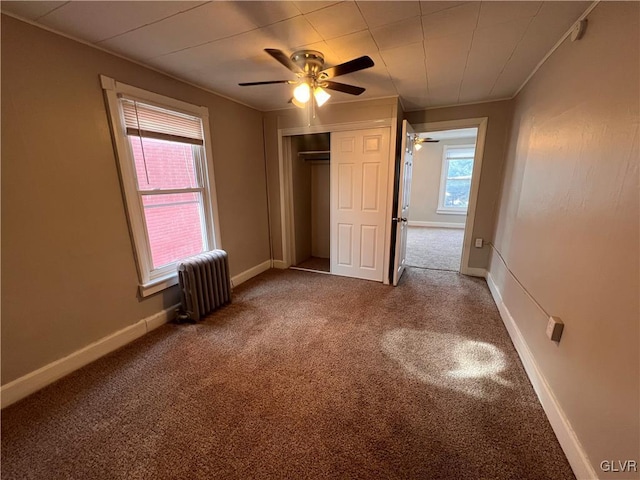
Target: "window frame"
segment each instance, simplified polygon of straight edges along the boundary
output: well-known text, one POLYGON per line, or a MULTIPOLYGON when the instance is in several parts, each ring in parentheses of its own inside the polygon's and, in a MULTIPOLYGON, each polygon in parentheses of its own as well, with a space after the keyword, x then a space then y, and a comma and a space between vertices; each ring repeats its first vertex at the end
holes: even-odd
MULTIPOLYGON (((148 296, 177 284, 178 280, 176 268, 178 261, 154 270, 149 239, 146 226, 142 199, 144 195, 138 188, 134 158, 131 146, 126 130, 124 117, 119 99, 121 95, 131 99, 200 118, 203 131, 203 145, 201 151, 203 158, 195 159, 198 172, 202 182, 202 209, 204 250, 210 250, 221 247, 217 198, 214 179, 208 109, 118 82, 108 76, 100 75, 101 85, 104 91, 108 109, 109 117, 119 170, 122 190, 128 222, 134 248, 139 281, 139 290, 142 297, 148 296)), ((194 156, 200 155, 192 148, 194 156)))
MULTIPOLYGON (((436 211, 437 214, 457 215, 467 215, 468 211, 468 206, 464 208, 458 207, 449 207, 444 205, 446 189, 447 175, 450 158, 448 158, 447 153, 449 150, 464 149, 472 148, 474 150, 473 159, 473 166, 475 166, 476 148, 476 144, 443 145, 440 182, 438 198, 438 205, 436 211)), ((472 178, 473 176, 473 168, 472 170, 472 178)))

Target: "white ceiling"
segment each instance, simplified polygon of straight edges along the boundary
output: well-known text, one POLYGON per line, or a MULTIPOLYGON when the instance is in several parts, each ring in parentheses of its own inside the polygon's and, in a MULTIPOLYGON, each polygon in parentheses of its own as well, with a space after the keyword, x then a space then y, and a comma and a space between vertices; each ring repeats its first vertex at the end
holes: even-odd
POLYGON ((436 140, 445 140, 477 137, 477 128, 465 128, 463 129, 455 129, 442 131, 426 132, 422 132, 418 134, 419 137, 424 138, 430 138, 436 140))
MULTIPOLYGON (((591 2, 565 1, 486 1, 478 2, 428 1, 226 1, 204 2, 182 1, 74 1, 70 2, 2 1, 1 10, 143 63, 261 110, 287 108, 292 88, 284 84, 238 87, 239 82, 296 79, 294 75, 264 52, 263 48, 278 48, 289 54, 302 48, 323 51, 326 65, 335 65, 367 54, 376 62, 373 68, 340 77, 336 81, 358 85, 368 90, 358 98, 372 98, 399 95, 405 111, 507 98, 514 94, 546 54, 587 8, 591 2)), ((351 101, 356 97, 333 91, 332 101, 351 101)))

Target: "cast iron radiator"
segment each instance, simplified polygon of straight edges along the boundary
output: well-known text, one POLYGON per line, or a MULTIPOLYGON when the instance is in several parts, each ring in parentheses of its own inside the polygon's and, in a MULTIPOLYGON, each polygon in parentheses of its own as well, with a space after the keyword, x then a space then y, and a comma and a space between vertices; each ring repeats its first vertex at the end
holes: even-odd
POLYGON ((231 301, 231 287, 227 251, 217 249, 191 257, 178 264, 177 270, 182 300, 182 312, 188 314, 191 320, 198 320, 221 306, 231 301))

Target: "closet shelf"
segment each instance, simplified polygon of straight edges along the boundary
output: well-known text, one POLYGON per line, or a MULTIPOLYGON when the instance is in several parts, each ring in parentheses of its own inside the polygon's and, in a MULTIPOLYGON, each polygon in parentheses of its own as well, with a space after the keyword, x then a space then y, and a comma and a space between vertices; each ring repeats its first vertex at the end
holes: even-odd
POLYGON ((318 150, 316 151, 302 151, 298 152, 298 156, 306 160, 330 160, 330 150, 318 150))

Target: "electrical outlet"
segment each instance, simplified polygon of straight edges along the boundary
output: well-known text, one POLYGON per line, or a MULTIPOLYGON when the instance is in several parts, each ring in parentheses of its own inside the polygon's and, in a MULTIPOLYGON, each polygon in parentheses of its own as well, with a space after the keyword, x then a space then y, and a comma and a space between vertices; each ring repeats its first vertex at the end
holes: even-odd
POLYGON ((483 239, 481 238, 476 238, 475 241, 475 247, 478 248, 482 248, 483 246, 483 239))
POLYGON ((559 317, 550 316, 548 322, 546 333, 549 339, 556 342, 559 342, 562 335, 564 325, 562 321, 559 317))

